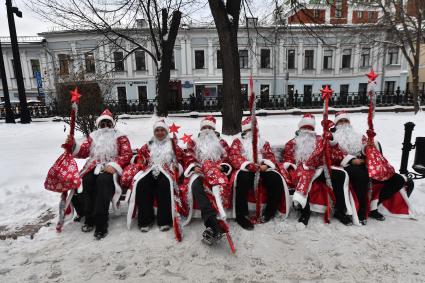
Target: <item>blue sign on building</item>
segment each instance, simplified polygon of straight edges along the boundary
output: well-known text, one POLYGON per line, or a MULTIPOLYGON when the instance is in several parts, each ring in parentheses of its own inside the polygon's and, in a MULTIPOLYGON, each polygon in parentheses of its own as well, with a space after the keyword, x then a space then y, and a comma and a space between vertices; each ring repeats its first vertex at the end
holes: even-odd
POLYGON ((36 71, 35 73, 34 71, 35 80, 36 78, 38 92, 41 97, 44 97, 45 95, 43 89, 42 83, 42 79, 40 71, 36 71))

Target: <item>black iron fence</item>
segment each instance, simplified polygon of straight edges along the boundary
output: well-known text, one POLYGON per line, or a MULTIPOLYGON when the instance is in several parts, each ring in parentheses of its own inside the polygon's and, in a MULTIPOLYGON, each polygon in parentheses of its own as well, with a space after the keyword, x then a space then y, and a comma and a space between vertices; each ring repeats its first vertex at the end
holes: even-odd
MULTIPOLYGON (((321 108, 323 104, 320 93, 308 94, 295 94, 270 96, 257 96, 256 105, 257 109, 274 110, 285 110, 297 108, 302 109, 314 109, 321 108)), ((169 105, 170 113, 186 113, 194 111, 199 112, 220 112, 222 108, 222 97, 218 97, 186 98, 169 105)), ((152 99, 144 100, 111 100, 105 101, 105 105, 115 114, 150 114, 154 112, 156 101, 152 99)), ((351 108, 369 105, 369 98, 366 92, 350 92, 346 93, 335 93, 330 102, 330 107, 341 108, 351 108)), ((410 93, 398 91, 393 92, 376 92, 376 106, 392 106, 396 105, 403 106, 413 106, 413 99, 410 93)), ((50 117, 58 115, 54 105, 48 105, 38 104, 29 106, 32 117, 37 118, 50 117)), ((0 105, 0 119, 5 119, 5 114, 4 105, 0 105)), ((14 105, 12 109, 18 118, 20 113, 19 105, 14 105)), ((425 105, 425 94, 423 90, 420 94, 421 105, 425 105)), ((244 110, 248 110, 248 100, 246 96, 243 100, 243 106, 244 110)))

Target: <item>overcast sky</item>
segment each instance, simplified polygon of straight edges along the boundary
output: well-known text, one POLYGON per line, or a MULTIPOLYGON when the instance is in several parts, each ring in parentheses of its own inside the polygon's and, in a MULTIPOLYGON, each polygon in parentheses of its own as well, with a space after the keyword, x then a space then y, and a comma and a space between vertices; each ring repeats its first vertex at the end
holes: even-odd
MULTIPOLYGON (((25 4, 25 0, 13 0, 14 6, 17 6, 23 13, 23 18, 19 18, 15 16, 15 22, 18 36, 34 36, 38 33, 48 31, 54 24, 45 21, 38 15, 29 9, 25 4)), ((9 29, 7 21, 7 16, 5 4, 5 0, 0 0, 0 36, 9 36, 9 29)), ((269 14, 270 4, 273 3, 271 0, 251 0, 253 3, 253 7, 252 11, 255 11, 258 15, 265 14, 269 14)), ((197 19, 195 15, 192 19, 196 22, 202 22, 205 18, 201 19, 197 19)), ((206 5, 205 9, 208 9, 208 5, 206 5)), ((206 13, 198 13, 196 14, 205 14, 206 13)), ((205 12, 209 13, 209 11, 205 11, 205 12)))

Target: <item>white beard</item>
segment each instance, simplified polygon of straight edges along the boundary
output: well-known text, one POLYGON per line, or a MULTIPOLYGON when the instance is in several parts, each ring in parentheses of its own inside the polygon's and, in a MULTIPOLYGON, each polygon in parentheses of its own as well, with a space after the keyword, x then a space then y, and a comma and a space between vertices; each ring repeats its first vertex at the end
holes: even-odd
MULTIPOLYGON (((243 147, 244 153, 243 151, 243 156, 249 161, 253 162, 254 161, 253 154, 253 148, 252 144, 253 140, 252 132, 251 131, 247 133, 241 138, 241 139, 243 147)), ((265 141, 258 137, 257 149, 258 155, 258 161, 261 162, 262 158, 262 154, 261 154, 265 141)))
POLYGON ((297 163, 300 162, 304 162, 308 160, 313 152, 316 146, 316 134, 314 131, 308 130, 299 130, 298 136, 295 137, 295 159, 297 163))
POLYGON ((220 139, 219 139, 214 131, 209 129, 201 131, 199 136, 196 142, 196 157, 201 161, 211 160, 212 161, 219 161, 224 154, 225 150, 220 143, 220 139))
POLYGON ((161 141, 157 140, 155 137, 152 139, 152 143, 149 145, 150 155, 150 165, 155 166, 162 167, 166 164, 170 164, 175 161, 174 160, 174 152, 173 152, 171 140, 168 138, 166 138, 161 141))
POLYGON ((91 157, 101 163, 111 162, 116 157, 118 153, 117 148, 117 139, 118 135, 116 129, 107 128, 103 128, 95 131, 91 133, 92 142, 90 152, 91 157))
POLYGON ((362 148, 362 142, 363 136, 355 131, 354 131, 353 127, 349 124, 344 124, 342 125, 336 126, 336 130, 334 134, 333 133, 334 140, 338 143, 341 148, 349 154, 354 156, 358 156, 361 154, 362 148))

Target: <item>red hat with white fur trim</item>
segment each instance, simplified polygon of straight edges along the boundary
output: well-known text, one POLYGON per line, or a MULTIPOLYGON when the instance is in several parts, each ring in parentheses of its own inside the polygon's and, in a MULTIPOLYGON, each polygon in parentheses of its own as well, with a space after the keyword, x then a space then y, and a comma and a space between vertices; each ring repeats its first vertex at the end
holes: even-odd
POLYGON ((251 126, 252 116, 249 116, 245 118, 242 122, 242 130, 243 132, 249 130, 251 130, 251 126))
POLYGON ((334 124, 337 124, 340 120, 345 119, 349 121, 350 121, 350 118, 347 111, 343 110, 344 111, 340 111, 335 114, 334 124))
POLYGON ((209 126, 215 129, 216 127, 216 119, 211 115, 208 116, 201 120, 200 128, 201 126, 201 128, 205 126, 209 126))
POLYGON ((96 126, 99 127, 101 121, 106 120, 110 120, 115 127, 115 120, 113 119, 113 115, 111 111, 109 109, 105 109, 101 114, 96 120, 96 126))
POLYGON ((154 130, 158 128, 162 128, 164 129, 168 132, 169 129, 164 119, 159 119, 154 123, 153 127, 153 131, 154 130))
POLYGON ((305 126, 309 126, 313 128, 314 130, 315 126, 315 118, 312 114, 308 113, 305 113, 302 118, 298 124, 298 128, 301 128, 305 126))

